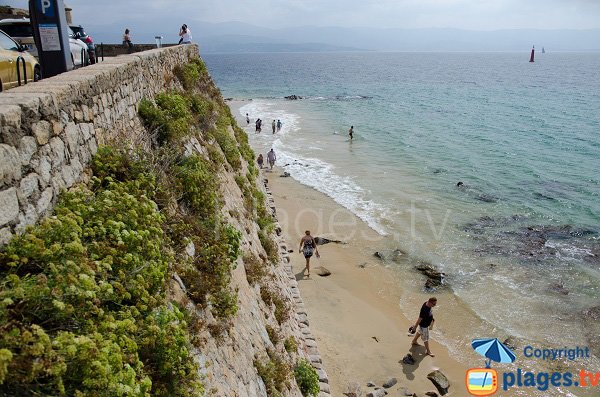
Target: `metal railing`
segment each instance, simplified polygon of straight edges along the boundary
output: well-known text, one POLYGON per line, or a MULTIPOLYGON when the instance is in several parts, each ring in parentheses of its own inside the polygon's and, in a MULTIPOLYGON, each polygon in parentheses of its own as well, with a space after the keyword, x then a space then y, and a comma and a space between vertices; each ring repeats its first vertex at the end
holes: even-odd
POLYGON ((22 85, 21 78, 21 70, 19 67, 20 63, 22 66, 24 80, 23 84, 27 84, 27 72, 25 59, 21 56, 18 56, 16 61, 17 75, 18 85, 20 86, 22 85))

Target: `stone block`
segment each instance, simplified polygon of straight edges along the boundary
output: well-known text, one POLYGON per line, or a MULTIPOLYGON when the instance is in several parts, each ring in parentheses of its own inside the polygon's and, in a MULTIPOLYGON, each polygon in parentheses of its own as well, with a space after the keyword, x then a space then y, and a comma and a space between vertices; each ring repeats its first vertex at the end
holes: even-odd
POLYGON ((5 225, 11 222, 17 218, 19 214, 19 205, 16 188, 13 187, 5 190, 0 191, 0 227, 5 225))
POLYGON ((65 144, 61 139, 57 137, 53 137, 50 141, 50 147, 52 151, 52 166, 57 167, 63 164, 65 160, 65 144))
POLYGON ((16 149, 12 146, 4 144, 0 144, 0 186, 5 185, 10 185, 13 181, 21 179, 21 159, 16 149))
POLYGON ((51 179, 51 173, 52 167, 50 158, 46 155, 42 155, 38 160, 36 165, 34 165, 34 169, 38 174, 41 178, 44 184, 48 184, 51 179))
POLYGON ((21 110, 18 106, 12 105, 2 105, 0 108, 0 142, 15 146, 17 146, 20 139, 25 133, 21 129, 21 110))
POLYGON ((52 201, 53 195, 53 191, 52 187, 47 187, 42 193, 36 204, 37 210, 37 212, 41 215, 43 215, 48 209, 49 208, 52 201))
POLYGON ((37 152, 37 146, 36 139, 31 136, 25 136, 21 138, 18 150, 19 155, 21 159, 21 165, 25 166, 29 164, 33 155, 37 152))
POLYGON ((21 180, 20 184, 20 188, 21 192, 25 198, 28 198, 39 191, 39 176, 34 173, 30 173, 21 180))
POLYGON ((36 139, 39 145, 44 145, 48 143, 52 132, 52 126, 47 120, 42 120, 32 125, 32 132, 36 139))
POLYGON ((0 246, 6 245, 9 242, 13 235, 12 234, 9 227, 5 227, 5 228, 0 229, 0 246))
POLYGON ((26 208, 24 213, 20 213, 18 217, 18 222, 14 230, 18 233, 24 232, 25 228, 30 225, 34 225, 37 220, 37 214, 36 209, 31 203, 26 208))

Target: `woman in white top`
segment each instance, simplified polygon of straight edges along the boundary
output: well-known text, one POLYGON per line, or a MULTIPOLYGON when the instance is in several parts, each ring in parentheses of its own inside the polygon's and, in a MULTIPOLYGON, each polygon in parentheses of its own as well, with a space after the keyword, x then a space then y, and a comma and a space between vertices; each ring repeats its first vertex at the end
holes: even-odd
POLYGON ((179 35, 181 38, 179 43, 182 44, 190 44, 192 41, 192 36, 191 31, 187 26, 186 24, 183 24, 180 30, 179 35))

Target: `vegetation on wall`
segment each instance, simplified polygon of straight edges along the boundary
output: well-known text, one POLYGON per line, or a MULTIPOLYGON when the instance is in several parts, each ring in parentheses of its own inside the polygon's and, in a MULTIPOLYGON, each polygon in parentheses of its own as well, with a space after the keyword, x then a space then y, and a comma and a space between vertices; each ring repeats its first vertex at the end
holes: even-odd
MULTIPOLYGON (((166 298, 172 273, 176 271, 185 284, 187 297, 202 309, 209 309, 220 324, 210 324, 211 329, 221 329, 238 311, 237 291, 231 285, 231 273, 241 252, 241 233, 224 219, 219 174, 224 168, 237 171, 236 181, 243 191, 247 215, 259 225, 259 238, 272 264, 278 260, 277 245, 272 241, 273 219, 265 205, 265 198, 256 185, 257 171, 246 134, 239 128, 209 76, 203 62, 198 59, 174 71, 185 90, 162 93, 139 104, 139 114, 151 135, 153 145, 150 151, 102 146, 92 161, 93 176, 90 183, 63 193, 53 215, 14 239, 0 251, 0 394, 11 396, 34 395, 78 396, 93 395, 144 396, 185 396, 202 395, 203 389, 197 364, 190 353, 193 341, 198 343, 199 322, 189 323, 195 316, 166 298), (183 154, 183 139, 197 138, 207 153, 183 154)), ((289 308, 276 290, 267 287, 268 263, 248 254, 244 259, 249 283, 261 285, 261 297, 273 308, 275 317, 280 324, 289 318, 289 308)), ((270 351, 268 361, 256 361, 257 370, 268 380, 270 390, 283 390, 291 377, 291 366, 285 359, 270 351)), ((278 333, 272 328, 270 334, 277 345, 278 333)))
POLYGON ((166 301, 165 290, 169 266, 173 258, 162 228, 164 218, 151 198, 156 187, 153 177, 142 171, 143 167, 130 159, 121 162, 113 150, 104 149, 99 151, 93 163, 95 174, 90 187, 81 186, 63 195, 53 217, 47 218, 21 236, 14 238, 0 253, 0 369, 0 390, 5 395, 92 395, 101 390, 108 395, 139 396, 158 395, 191 396, 202 392, 196 364, 189 353, 189 333, 181 311, 166 301))
POLYGON ((317 396, 320 390, 319 381, 319 377, 315 370, 307 360, 301 359, 294 368, 294 376, 298 385, 303 396, 317 396))

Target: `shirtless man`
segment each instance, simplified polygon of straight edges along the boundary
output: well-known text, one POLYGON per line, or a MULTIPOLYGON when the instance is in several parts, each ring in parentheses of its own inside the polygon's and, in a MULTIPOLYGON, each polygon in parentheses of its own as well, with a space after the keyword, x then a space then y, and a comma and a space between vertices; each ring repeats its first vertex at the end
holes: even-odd
POLYGON ((305 269, 303 269, 303 275, 305 270, 307 270, 307 277, 310 277, 310 259, 314 252, 317 258, 321 257, 320 256, 317 247, 316 241, 314 239, 311 235, 309 230, 305 230, 305 235, 301 238, 299 252, 300 253, 304 254, 306 261, 305 269))
POLYGON ((351 142, 353 138, 353 126, 351 126, 349 130, 348 136, 349 135, 350 137, 351 142))

